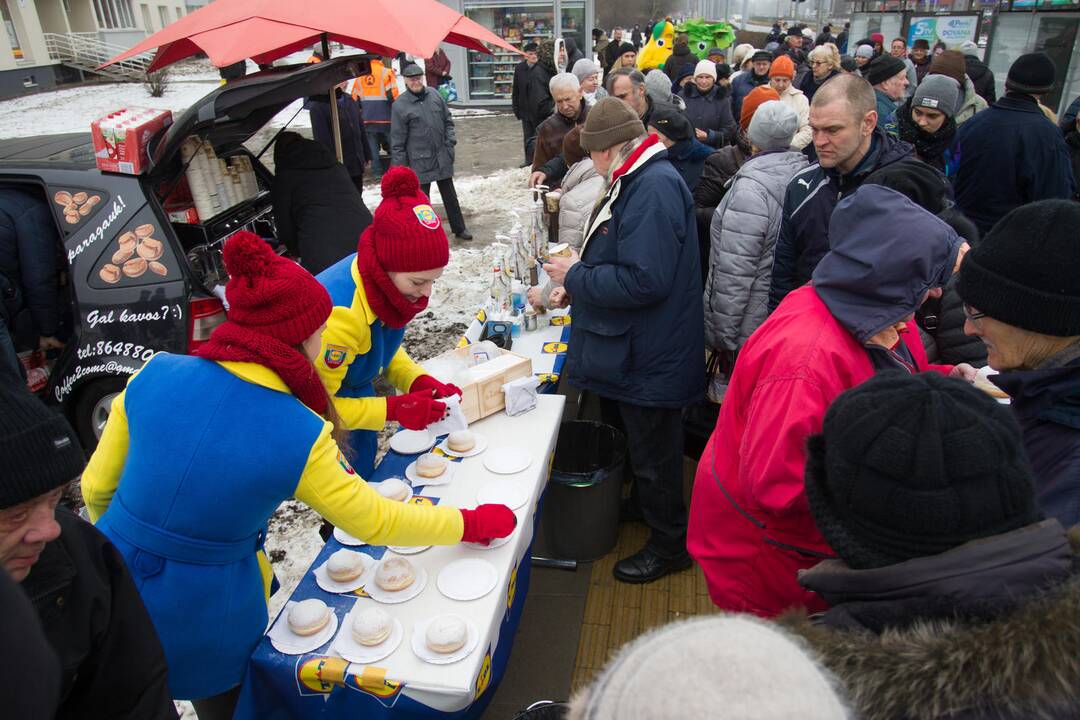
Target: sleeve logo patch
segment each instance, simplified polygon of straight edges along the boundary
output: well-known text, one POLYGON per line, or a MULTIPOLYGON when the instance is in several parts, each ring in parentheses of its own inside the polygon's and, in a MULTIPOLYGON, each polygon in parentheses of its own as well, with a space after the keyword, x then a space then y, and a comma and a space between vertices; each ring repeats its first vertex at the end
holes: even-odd
POLYGON ((342 346, 330 344, 326 346, 323 360, 325 365, 330 369, 336 369, 344 363, 347 353, 347 349, 342 346))
POLYGON ((431 206, 427 204, 422 204, 413 207, 413 211, 421 225, 429 229, 436 229, 440 227, 440 219, 431 206))

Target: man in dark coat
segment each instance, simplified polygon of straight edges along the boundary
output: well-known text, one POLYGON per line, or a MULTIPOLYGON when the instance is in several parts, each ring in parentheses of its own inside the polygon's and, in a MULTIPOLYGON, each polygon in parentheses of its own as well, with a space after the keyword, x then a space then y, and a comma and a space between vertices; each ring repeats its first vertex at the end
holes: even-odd
POLYGON ((691 564, 685 545, 687 515, 682 493, 682 410, 704 396, 703 300, 693 200, 655 134, 648 137, 635 112, 617 98, 604 98, 592 108, 581 134, 581 146, 589 151, 599 175, 616 178, 607 189, 585 231, 580 257, 552 258, 545 268, 553 282, 564 285, 552 294, 553 305, 574 304, 574 322, 564 378, 573 386, 599 395, 605 420, 625 427, 637 501, 651 534, 643 550, 614 564, 614 575, 620 582, 648 583, 691 564))
POLYGON ((636 49, 640 50, 644 38, 641 30, 639 24, 635 24, 631 33, 630 41, 636 49))
POLYGON ((22 588, 5 570, 0 569, 0 606, 5 610, 0 617, 0 637, 4 637, 6 648, 17 648, 18 652, 6 652, 0 655, 0 695, 4 700, 4 711, 11 717, 27 720, 54 720, 59 702, 61 668, 57 657, 46 637, 36 612, 22 588))
MULTIPOLYGON (((371 167, 371 160, 368 156, 369 148, 369 141, 363 119, 361 105, 340 87, 335 90, 338 107, 338 119, 342 149, 342 162, 357 191, 362 195, 364 170, 371 167)), ((336 159, 336 152, 332 128, 332 118, 328 96, 311 96, 307 101, 312 127, 312 133, 315 140, 325 146, 336 159)))
POLYGON ((417 174, 423 193, 430 197, 430 183, 436 182, 452 230, 458 239, 471 240, 472 236, 467 230, 453 182, 456 135, 454 124, 446 103, 437 91, 424 86, 422 69, 415 65, 409 65, 403 71, 407 89, 393 105, 391 129, 391 164, 409 167, 417 174))
POLYGON ((608 72, 617 68, 617 62, 622 52, 622 46, 625 41, 623 35, 623 29, 617 26, 612 29, 612 35, 609 43, 604 51, 604 66, 608 72))
POLYGON ((731 107, 733 118, 740 118, 743 99, 756 87, 769 84, 769 72, 773 58, 772 54, 763 50, 756 50, 751 57, 752 66, 750 70, 742 73, 731 83, 732 98, 731 107))
POLYGON ((989 366, 1001 372, 989 379, 1011 397, 1011 410, 1019 423, 1026 453, 1034 472, 1036 496, 1041 510, 1068 528, 1080 523, 1080 255, 1077 251, 1076 233, 1080 223, 1080 203, 1056 199, 1033 202, 1011 211, 964 258, 956 287, 965 304, 965 332, 980 338, 987 346, 989 366))
POLYGON ((152 623, 120 554, 104 535, 66 509, 57 507, 63 488, 82 472, 85 462, 74 431, 63 417, 50 411, 22 387, 0 384, 0 455, 6 464, 0 479, 0 563, 22 587, 33 604, 47 638, 61 665, 58 718, 152 720, 177 717, 168 688, 165 656, 152 623))
POLYGON ((324 145, 291 132, 283 132, 277 139, 274 150, 275 178, 272 195, 277 237, 311 274, 315 275, 344 257, 355 252, 360 235, 372 221, 372 215, 357 192, 344 167, 324 145))
MULTIPOLYGON (((577 76, 572 73, 561 73, 553 77, 550 86, 551 93, 555 103, 555 110, 537 129, 537 140, 533 157, 533 173, 542 173, 545 177, 536 179, 535 183, 548 181, 547 173, 541 170, 551 159, 562 154, 563 141, 567 133, 576 126, 584 123, 588 113, 588 106, 583 98, 577 76)), ((549 187, 556 187, 561 179, 551 178, 552 183, 547 183, 549 187)))
POLYGON ((42 194, 34 189, 9 186, 0 189, 0 364, 8 374, 13 373, 22 378, 23 369, 16 355, 16 345, 44 350, 64 348, 59 336, 61 326, 59 286, 61 263, 61 249, 55 221, 42 194))
POLYGON ((920 84, 928 73, 933 58, 930 54, 930 49, 928 41, 924 38, 920 38, 913 41, 909 58, 914 66, 916 73, 916 84, 920 84))
MULTIPOLYGON (((989 104, 993 104, 997 99, 995 78, 993 73, 987 65, 980 59, 978 45, 971 41, 964 41, 959 47, 960 52, 965 56, 965 72, 972 82, 975 92, 989 104)), ((919 77, 920 83, 923 77, 919 77)))
POLYGON ((688 43, 689 41, 686 33, 679 33, 676 37, 673 52, 664 63, 662 70, 668 77, 673 85, 677 82, 680 70, 687 65, 697 66, 698 58, 690 52, 688 43))
POLYGON ((538 45, 534 43, 527 43, 523 48, 525 58, 515 66, 511 95, 512 107, 515 117, 521 121, 522 126, 524 149, 524 165, 531 163, 537 127, 544 118, 536 119, 531 94, 533 90, 531 75, 537 64, 537 53, 538 45))
POLYGON ((1055 83, 1055 66, 1046 53, 1029 53, 1018 58, 1010 68, 1005 85, 1006 95, 985 111, 977 114, 959 126, 948 164, 957 204, 984 235, 1012 209, 1037 200, 1052 198, 1072 199, 1076 191, 1068 149, 1059 130, 1051 123, 1047 123, 1037 99, 1050 91, 1055 83))
POLYGON ((814 145, 819 162, 796 174, 789 183, 785 197, 783 215, 774 253, 774 262, 769 294, 769 311, 774 310, 788 293, 809 281, 815 267, 829 249, 829 220, 840 199, 856 190, 871 172, 912 155, 912 146, 893 138, 877 127, 876 97, 871 86, 862 78, 845 74, 832 79, 818 90, 810 107, 810 124, 815 130, 814 145))

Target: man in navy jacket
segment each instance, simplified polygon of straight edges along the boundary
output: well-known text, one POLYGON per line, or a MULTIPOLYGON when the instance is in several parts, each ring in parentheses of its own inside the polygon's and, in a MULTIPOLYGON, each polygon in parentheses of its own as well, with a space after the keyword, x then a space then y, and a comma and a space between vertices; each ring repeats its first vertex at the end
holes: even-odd
POLYGON ((599 395, 605 423, 625 427, 636 500, 651 533, 643 550, 616 563, 613 574, 620 582, 648 583, 692 564, 685 548, 687 513, 682 493, 682 409, 702 398, 704 391, 704 316, 700 266, 693 199, 656 135, 647 135, 637 113, 621 100, 605 97, 592 108, 580 135, 582 147, 589 151, 598 173, 608 179, 608 187, 585 232, 580 257, 552 258, 545 268, 553 282, 565 286, 552 292, 553 305, 565 305, 572 297, 574 321, 564 376, 569 385, 599 395))
POLYGON ((953 146, 947 158, 947 172, 953 181, 957 205, 976 225, 982 234, 986 234, 998 221, 1015 208, 1038 200, 1058 198, 1071 199, 1076 194, 1069 150, 1058 128, 1048 121, 1039 106, 1038 98, 1053 89, 1056 71, 1053 62, 1045 53, 1029 53, 1018 58, 1010 68, 1005 84, 1006 94, 986 111, 977 114, 959 127, 953 146))

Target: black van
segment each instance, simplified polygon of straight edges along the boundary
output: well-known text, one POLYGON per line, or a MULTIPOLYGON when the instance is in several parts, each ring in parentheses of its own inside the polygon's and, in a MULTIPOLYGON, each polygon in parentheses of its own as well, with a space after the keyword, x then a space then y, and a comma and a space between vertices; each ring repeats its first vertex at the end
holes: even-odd
POLYGON ((354 55, 316 64, 265 71, 219 87, 184 112, 150 141, 150 171, 138 176, 103 172, 96 167, 89 133, 0 140, 0 186, 37 189, 52 208, 66 258, 65 282, 61 282, 67 329, 65 347, 52 365, 48 383, 41 391, 44 400, 60 406, 76 428, 87 451, 95 447, 109 413, 111 401, 129 379, 154 352, 188 353, 207 341, 213 328, 225 319, 225 308, 213 289, 228 282, 221 257, 222 242, 234 232, 246 228, 276 244, 270 192, 274 177, 243 144, 295 99, 328 92, 336 84, 370 72, 369 56, 354 55), (186 171, 180 156, 180 144, 193 135, 210 144, 223 160, 243 153, 252 158, 260 193, 196 224, 171 222, 162 202, 186 171), (126 252, 133 239, 148 249, 146 268, 140 273, 114 273, 113 254, 126 252), (74 202, 80 212, 70 212, 74 202))

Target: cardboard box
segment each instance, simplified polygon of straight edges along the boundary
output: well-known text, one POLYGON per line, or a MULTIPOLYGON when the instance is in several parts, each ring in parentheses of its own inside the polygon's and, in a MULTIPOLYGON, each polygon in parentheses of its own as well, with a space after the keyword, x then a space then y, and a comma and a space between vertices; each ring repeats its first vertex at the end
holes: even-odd
MULTIPOLYGON (((508 351, 503 351, 501 356, 490 361, 470 368, 470 373, 473 377, 472 381, 460 386, 462 390, 461 408, 468 422, 474 422, 504 409, 505 405, 505 397, 502 390, 502 385, 513 380, 533 374, 532 363, 530 358, 508 351)), ((471 354, 469 346, 463 346, 446 352, 433 359, 455 356, 466 364, 471 354)), ((451 382, 450 378, 438 378, 445 382, 451 382)))
POLYGON ((139 174, 149 168, 148 146, 151 139, 155 134, 172 123, 172 111, 132 107, 122 109, 90 123, 96 163, 101 170, 129 174, 139 174))

